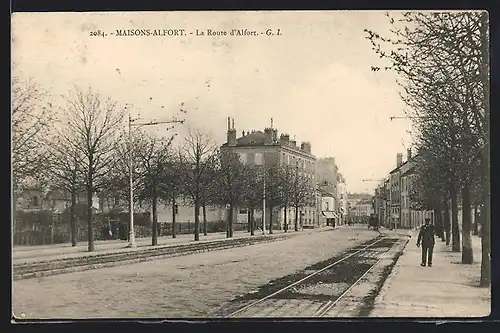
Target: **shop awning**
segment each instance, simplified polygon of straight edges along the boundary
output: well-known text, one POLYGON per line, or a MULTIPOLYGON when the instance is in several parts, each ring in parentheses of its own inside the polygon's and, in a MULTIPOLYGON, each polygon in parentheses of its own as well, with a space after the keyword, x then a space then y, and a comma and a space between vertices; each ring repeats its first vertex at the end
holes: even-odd
POLYGON ((335 212, 327 211, 323 211, 322 213, 327 219, 331 219, 336 218, 338 217, 336 213, 335 212))

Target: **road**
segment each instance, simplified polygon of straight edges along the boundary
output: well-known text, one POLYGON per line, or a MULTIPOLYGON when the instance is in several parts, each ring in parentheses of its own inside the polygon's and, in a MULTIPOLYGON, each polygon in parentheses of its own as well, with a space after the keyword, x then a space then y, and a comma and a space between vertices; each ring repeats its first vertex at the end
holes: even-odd
POLYGON ((272 280, 292 274, 306 267, 333 257, 346 250, 376 237, 379 234, 362 226, 354 226, 318 233, 304 233, 285 241, 190 255, 149 262, 35 279, 13 281, 13 311, 18 318, 52 318, 157 317, 184 317, 211 316, 224 304, 239 296, 253 291, 272 280))

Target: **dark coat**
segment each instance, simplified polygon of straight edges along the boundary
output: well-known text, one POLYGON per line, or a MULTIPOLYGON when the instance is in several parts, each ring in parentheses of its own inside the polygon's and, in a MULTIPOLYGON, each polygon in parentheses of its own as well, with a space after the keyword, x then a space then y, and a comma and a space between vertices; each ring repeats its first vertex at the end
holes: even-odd
POLYGON ((422 244, 423 247, 433 247, 435 243, 435 227, 432 225, 425 225, 421 227, 418 237, 417 244, 422 244))

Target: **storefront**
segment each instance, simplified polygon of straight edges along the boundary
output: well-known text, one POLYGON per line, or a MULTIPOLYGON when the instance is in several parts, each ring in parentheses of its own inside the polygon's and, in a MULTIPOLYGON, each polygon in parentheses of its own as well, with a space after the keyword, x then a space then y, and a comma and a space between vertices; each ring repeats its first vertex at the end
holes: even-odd
POLYGON ((326 218, 327 226, 336 226, 336 219, 338 218, 338 214, 332 211, 322 211, 322 215, 326 218))

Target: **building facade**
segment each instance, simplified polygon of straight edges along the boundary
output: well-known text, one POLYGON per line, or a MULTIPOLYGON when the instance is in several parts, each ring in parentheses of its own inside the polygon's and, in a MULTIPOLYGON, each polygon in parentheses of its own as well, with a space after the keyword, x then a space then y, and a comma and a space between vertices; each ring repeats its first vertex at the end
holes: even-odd
POLYGON ((338 172, 338 180, 337 184, 338 192, 338 204, 339 208, 338 211, 340 218, 339 224, 340 222, 341 226, 342 224, 346 224, 348 219, 348 194, 346 181, 342 174, 338 172))
MULTIPOLYGON (((338 196, 338 190, 337 186, 338 176, 338 168, 335 162, 335 157, 328 157, 326 158, 321 158, 316 161, 316 168, 315 173, 317 182, 321 188, 329 193, 333 194, 336 199, 338 196)), ((338 211, 338 207, 335 207, 334 211, 338 211)))
POLYGON ((351 209, 350 213, 352 221, 356 223, 364 223, 368 222, 368 219, 374 212, 372 199, 363 199, 359 201, 358 201, 351 209))
POLYGON ((390 182, 390 228, 398 228, 400 225, 401 215, 401 197, 400 174, 400 169, 403 163, 402 159, 403 157, 402 153, 397 153, 397 159, 396 168, 392 170, 389 174, 390 182))
POLYGON ((337 226, 339 222, 339 217, 338 213, 334 210, 336 206, 336 199, 333 194, 323 190, 319 189, 318 190, 320 197, 321 195, 320 208, 321 213, 320 218, 320 226, 337 226))
MULTIPOLYGON (((406 229, 417 228, 424 224, 425 219, 429 217, 434 224, 434 212, 429 210, 420 210, 412 209, 411 190, 415 180, 415 172, 414 174, 415 161, 411 149, 407 149, 407 159, 404 163, 402 160, 403 156, 400 152, 397 155, 397 167, 390 172, 389 181, 389 204, 390 214, 388 217, 390 228, 404 228, 406 229)), ((387 183, 385 183, 386 191, 385 193, 387 198, 387 183)))
MULTIPOLYGON (((228 118, 227 142, 222 145, 221 149, 230 149, 239 155, 242 162, 247 165, 260 165, 265 168, 277 165, 287 166, 293 169, 300 176, 306 178, 310 190, 311 198, 310 202, 304 207, 300 209, 299 214, 300 225, 303 227, 313 227, 318 225, 318 220, 315 197, 316 189, 316 181, 315 177, 316 163, 316 157, 312 154, 310 142, 302 142, 299 147, 296 140, 290 139, 290 134, 282 133, 279 137, 277 129, 272 126, 264 129, 264 131, 256 130, 247 132, 243 131, 241 137, 237 138, 236 130, 234 126, 234 120, 232 121, 228 118)), ((273 225, 278 226, 281 230, 287 222, 289 227, 293 225, 295 216, 294 208, 288 208, 287 215, 287 221, 284 221, 284 210, 280 209, 273 213, 273 225)), ((247 221, 247 215, 239 213, 237 216, 238 221, 247 221)), ((262 212, 256 212, 255 219, 262 218, 262 212)), ((266 221, 269 221, 269 212, 266 212, 266 221)))

